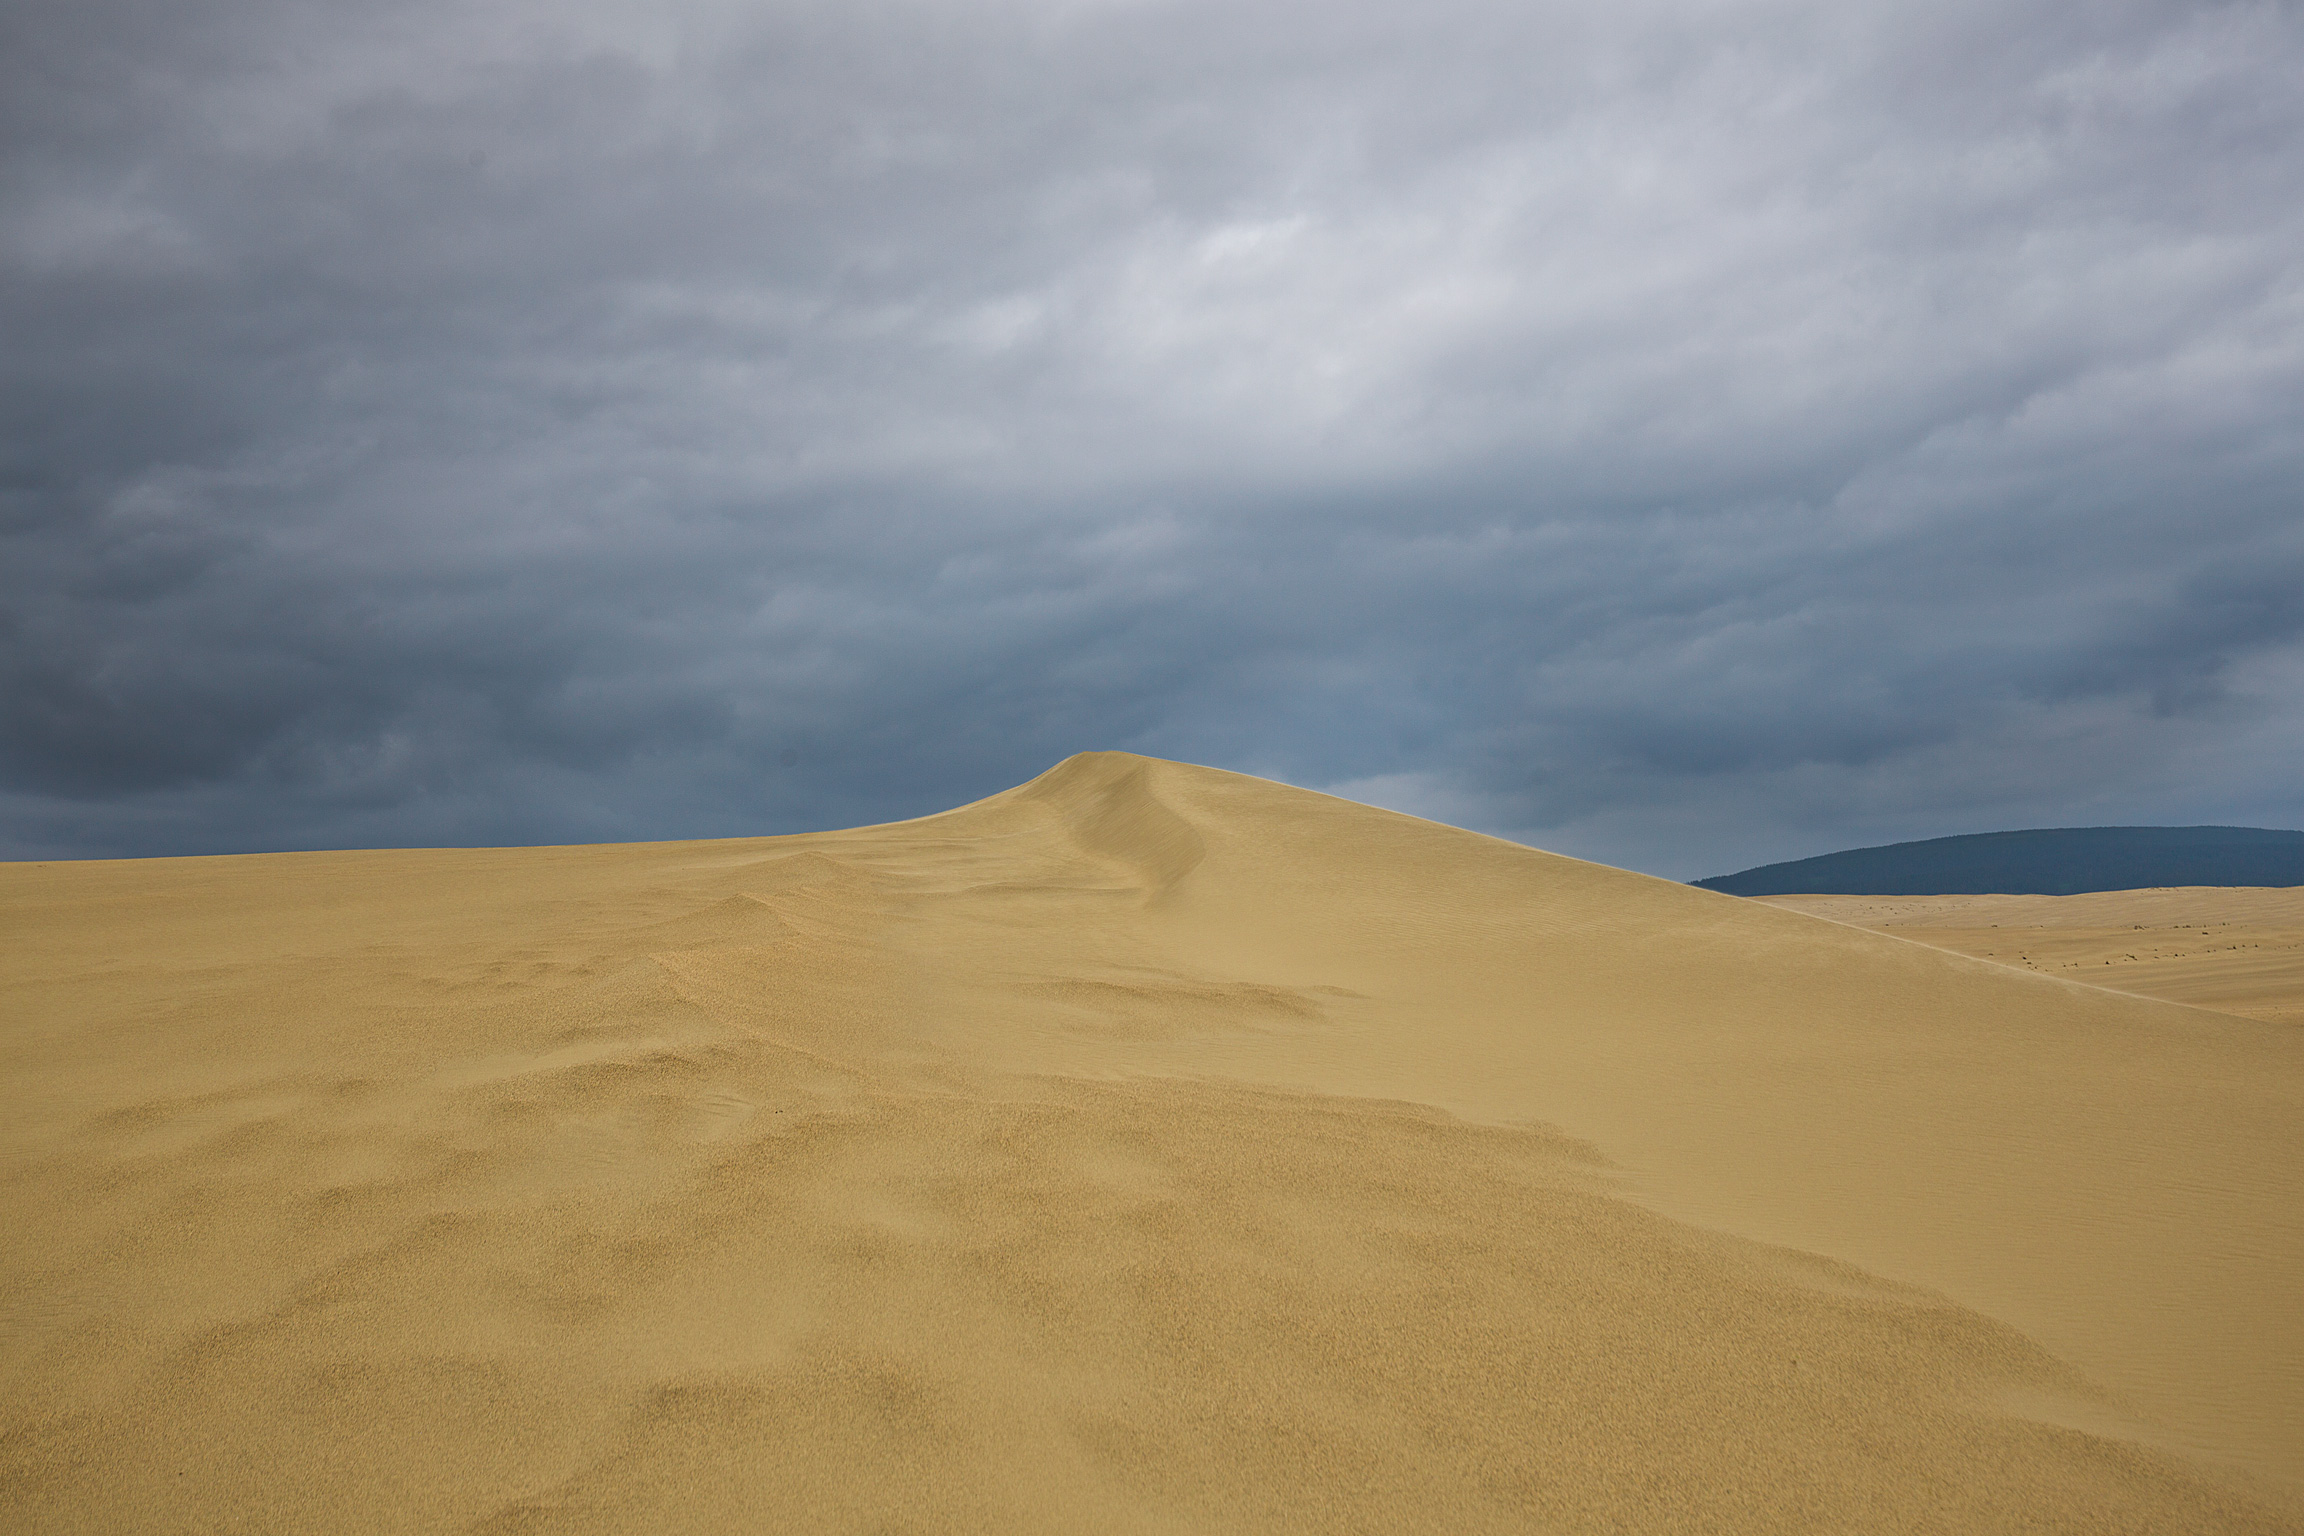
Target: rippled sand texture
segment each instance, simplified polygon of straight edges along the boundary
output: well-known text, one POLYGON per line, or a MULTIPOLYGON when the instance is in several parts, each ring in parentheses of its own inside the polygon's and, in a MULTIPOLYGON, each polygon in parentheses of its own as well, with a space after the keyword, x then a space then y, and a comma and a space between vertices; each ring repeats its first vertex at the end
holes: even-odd
POLYGON ((2295 1030, 2097 991, 1239 776, 1099 753, 982 803, 912 823, 787 839, 512 851, 401 852, 1 867, 0 1508, 24 1531, 665 1532, 2296 1531, 2304 1449, 2304 1049, 2295 1030))
POLYGON ((1792 896, 1761 898, 1773 904, 2054 976, 2263 1020, 2304 1026, 2304 888, 2190 888, 2141 889, 2069 896, 1981 895, 1908 897, 1792 896))

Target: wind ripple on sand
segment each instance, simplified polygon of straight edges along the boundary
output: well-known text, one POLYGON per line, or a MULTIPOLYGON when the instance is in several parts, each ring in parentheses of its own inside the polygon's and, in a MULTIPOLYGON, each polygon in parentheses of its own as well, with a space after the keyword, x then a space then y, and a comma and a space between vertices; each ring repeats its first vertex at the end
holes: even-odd
MULTIPOLYGON (((2241 1099, 2185 1153, 2160 1100, 2074 1068, 2075 1029, 2150 1052, 2162 1015, 1801 919, 1206 770, 1092 754, 1010 794, 925 821, 806 838, 612 848, 343 855, 0 868, 8 1136, 0 1183, 0 1505, 36 1530, 969 1531, 2304 1531, 2261 1437, 2298 1394, 2277 1378, 2231 1426, 2107 1391, 2090 1289, 2043 1245, 1962 1235, 2012 1216, 2011 1175, 2070 1205, 2074 1259, 2164 1300, 2214 1280, 2222 1309, 2106 1359, 2161 1361, 2167 1341, 2248 1331, 2278 1376, 2294 1245, 2267 1213, 2299 1193, 2292 1147, 2263 1143, 2241 1099), (2041 1148, 2010 1175, 1998 1109, 1977 1108, 1963 1053, 1996 1082, 2019 1062, 2041 1148), (2042 1286, 2078 1297, 2072 1348, 2011 1326, 2042 1286), (2193 1244, 2210 1218, 2231 1240, 2215 1259, 2132 1252, 2138 1232, 2193 1244), (2137 1164, 2108 1185, 2069 1171, 2116 1140, 2137 1164), (2237 1147, 2260 1155, 2242 1187, 2215 1166, 2237 1147)), ((2288 1092, 2284 1046, 2212 1036, 2121 1070, 2176 1068, 2203 1109, 2233 1092, 2200 1065, 2223 1059, 2288 1092)))

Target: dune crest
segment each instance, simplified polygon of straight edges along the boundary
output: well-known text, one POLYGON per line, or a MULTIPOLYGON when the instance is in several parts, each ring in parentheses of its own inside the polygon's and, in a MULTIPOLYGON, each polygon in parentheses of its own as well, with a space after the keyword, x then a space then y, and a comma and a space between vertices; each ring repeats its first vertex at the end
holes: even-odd
POLYGON ((1199 864, 1207 851, 1199 830, 1162 801, 1153 788, 1152 763, 1123 754, 1089 753, 1073 757, 1017 790, 1018 798, 1054 806, 1070 838, 1086 853, 1127 870, 1154 899, 1177 884, 1199 864))
POLYGON ((0 1497, 39 1530, 720 1531, 803 1525, 830 1530, 2304 1530, 2304 1334, 2292 1298, 2304 1261, 2304 1054, 2295 1031, 2102 992, 1252 779, 1122 754, 1086 754, 991 799, 912 822, 802 837, 677 844, 0 866, 5 1269, 0 1271, 0 1497))

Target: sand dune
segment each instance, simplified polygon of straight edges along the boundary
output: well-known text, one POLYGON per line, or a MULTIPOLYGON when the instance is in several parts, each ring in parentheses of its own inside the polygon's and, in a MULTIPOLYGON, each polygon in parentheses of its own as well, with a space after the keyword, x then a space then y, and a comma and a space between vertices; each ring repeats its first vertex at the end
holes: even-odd
POLYGON ((1768 903, 2041 973, 2272 1022, 2304 1026, 2304 888, 2189 888, 2113 891, 2071 896, 1983 895, 1905 897, 1793 896, 1760 898, 1768 903))
POLYGON ((1234 775, 1093 753, 1006 794, 924 821, 803 837, 686 844, 0 866, 0 1072, 8 1108, 0 1183, 0 1501, 17 1529, 52 1531, 2303 1531, 2304 1040, 2295 1029, 2107 993, 1234 775))

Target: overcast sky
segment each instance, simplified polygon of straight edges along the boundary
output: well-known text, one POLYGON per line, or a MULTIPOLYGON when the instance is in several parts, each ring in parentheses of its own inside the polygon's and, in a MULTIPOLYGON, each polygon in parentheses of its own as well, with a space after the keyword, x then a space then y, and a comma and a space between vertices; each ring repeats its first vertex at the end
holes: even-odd
POLYGON ((1858 844, 2007 827, 2142 822, 2304 826, 2304 17, 2299 4, 1364 0, 618 0, 12 0, 0 41, 0 858, 660 838, 806 830, 925 814, 1009 786, 1081 748, 1122 748, 1258 773, 1681 879, 1858 844))

